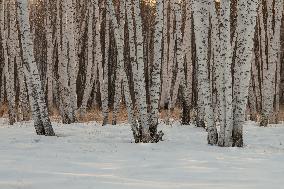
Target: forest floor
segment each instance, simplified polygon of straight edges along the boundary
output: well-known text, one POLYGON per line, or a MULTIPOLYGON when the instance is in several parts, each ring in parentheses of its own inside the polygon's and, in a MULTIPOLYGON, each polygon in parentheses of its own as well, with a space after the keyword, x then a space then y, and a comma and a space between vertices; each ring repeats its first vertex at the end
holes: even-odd
POLYGON ((126 189, 130 188, 141 189, 202 189, 206 188, 215 189, 282 189, 284 185, 284 125, 271 125, 267 128, 261 128, 252 122, 247 122, 244 128, 245 148, 223 148, 206 145, 206 133, 203 129, 192 126, 182 126, 176 123, 171 126, 160 125, 165 134, 165 141, 155 144, 134 144, 129 126, 125 124, 117 126, 108 126, 102 127, 94 122, 69 125, 64 125, 57 123, 53 123, 57 137, 36 136, 31 122, 19 123, 13 126, 8 126, 6 119, 0 119, 0 189, 93 189, 126 189))

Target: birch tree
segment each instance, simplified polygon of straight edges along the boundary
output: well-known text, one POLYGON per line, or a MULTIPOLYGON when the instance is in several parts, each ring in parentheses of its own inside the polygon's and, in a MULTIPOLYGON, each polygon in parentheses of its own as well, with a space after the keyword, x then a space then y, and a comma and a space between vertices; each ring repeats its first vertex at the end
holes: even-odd
POLYGON ((29 16, 28 4, 28 0, 18 0, 17 2, 19 7, 17 13, 18 18, 21 37, 21 43, 23 50, 23 64, 25 68, 25 74, 28 79, 29 93, 32 111, 33 114, 34 124, 37 134, 42 135, 50 136, 54 136, 55 134, 52 127, 49 117, 47 106, 45 101, 45 97, 43 91, 42 83, 40 79, 39 73, 35 59, 33 50, 34 48, 32 35, 30 31, 29 16))
POLYGON ((4 72, 6 84, 5 85, 6 92, 7 96, 8 104, 9 124, 13 125, 15 123, 16 119, 16 115, 15 108, 16 108, 15 101, 15 92, 14 77, 15 53, 15 49, 14 42, 10 33, 11 27, 15 27, 15 25, 12 25, 8 23, 12 20, 11 19, 15 13, 16 12, 11 9, 13 9, 13 5, 9 2, 4 1, 2 5, 1 26, 1 30, 3 35, 2 38, 2 42, 4 53, 4 72))
POLYGON ((123 33, 119 27, 114 8, 112 0, 107 0, 107 13, 109 16, 112 22, 115 36, 116 44, 117 42, 118 60, 118 73, 119 71, 121 75, 122 73, 123 83, 123 88, 125 91, 125 98, 128 115, 128 120, 130 124, 131 122, 131 127, 136 144, 137 143, 141 141, 141 136, 142 136, 140 132, 136 121, 134 116, 134 112, 133 105, 130 95, 129 87, 126 75, 124 68, 123 46, 123 39, 122 35, 123 33))
POLYGON ((251 73, 251 63, 253 47, 253 43, 256 21, 258 2, 257 0, 253 0, 249 2, 244 0, 240 0, 237 5, 237 9, 238 13, 236 35, 237 35, 236 44, 235 48, 236 48, 234 75, 234 82, 233 91, 234 95, 233 100, 233 131, 232 135, 233 141, 233 146, 239 147, 243 147, 243 126, 245 119, 245 115, 248 97, 249 88, 251 73))
POLYGON ((87 64, 85 73, 86 73, 85 85, 82 102, 81 104, 80 111, 81 116, 85 114, 86 113, 87 105, 88 101, 89 101, 94 82, 96 75, 96 67, 94 59, 94 36, 93 26, 94 20, 94 7, 96 7, 98 6, 98 2, 96 1, 94 1, 94 6, 92 1, 90 0, 88 3, 88 30, 87 52, 87 64))
POLYGON ((219 91, 220 100, 221 104, 220 111, 221 111, 220 115, 220 119, 221 125, 220 132, 218 140, 218 145, 223 146, 232 146, 232 135, 233 123, 232 96, 232 74, 231 70, 232 64, 232 52, 231 39, 230 16, 231 10, 230 12, 231 7, 230 0, 221 0, 220 27, 220 61, 221 65, 218 67, 220 70, 218 74, 220 78, 218 82, 220 83, 218 91, 219 91))
MULTIPOLYGON (((58 58, 59 64, 58 62, 59 82, 59 90, 61 105, 61 114, 63 123, 72 123, 76 121, 75 114, 74 105, 72 105, 72 103, 76 103, 74 100, 74 94, 72 94, 69 81, 69 76, 70 76, 68 72, 69 65, 68 52, 68 45, 69 39, 67 38, 72 38, 73 36, 74 35, 70 36, 70 31, 68 20, 70 16, 70 12, 66 10, 69 9, 70 4, 67 4, 67 2, 58 0, 57 3, 57 36, 58 54, 58 58), (62 17, 60 16, 62 11, 62 17), (72 99, 71 95, 73 95, 72 99), (70 100, 73 99, 73 101, 70 100)), ((72 48, 70 53, 74 53, 72 48)), ((71 60, 69 61, 75 61, 73 60, 69 59, 71 60)))
POLYGON ((47 0, 46 5, 46 30, 47 48, 47 54, 46 52, 47 58, 47 77, 46 75, 47 81, 47 92, 48 106, 50 111, 53 107, 53 84, 54 80, 53 75, 53 67, 54 61, 53 57, 54 49, 54 41, 53 30, 52 13, 52 2, 51 2, 48 0, 47 0))
MULTIPOLYGON (((118 64, 117 68, 115 84, 115 94, 114 98, 113 117, 113 124, 115 125, 117 121, 117 116, 118 112, 120 109, 122 94, 122 90, 121 85, 122 87, 121 81, 122 83, 123 77, 120 68, 123 69, 125 68, 123 67, 122 67, 119 65, 118 64)), ((122 55, 124 55, 124 44, 125 38, 124 40, 125 32, 124 34, 125 26, 125 0, 121 0, 119 3, 119 29, 121 33, 121 42, 122 47, 121 47, 123 51, 122 55)), ((123 60, 122 60, 121 64, 125 61, 123 60)), ((119 51, 118 54, 120 53, 119 51)))
POLYGON ((208 48, 209 26, 209 21, 210 1, 206 0, 201 0, 197 1, 194 1, 193 5, 194 7, 194 28, 196 41, 197 64, 198 90, 201 92, 199 97, 205 112, 204 119, 205 119, 208 132, 208 143, 213 145, 217 143, 218 136, 216 126, 214 122, 214 116, 212 104, 212 96, 210 84, 209 80, 208 65, 208 48))
POLYGON ((108 70, 109 62, 109 47, 110 49, 109 40, 109 31, 110 29, 109 16, 107 13, 105 16, 105 41, 104 56, 103 75, 103 81, 102 86, 103 84, 102 101, 102 108, 104 120, 103 121, 103 125, 107 124, 108 122, 109 107, 108 109, 109 102, 109 93, 108 89, 109 81, 108 83, 109 77, 108 79, 109 73, 109 68, 108 70))
POLYGON ((188 90, 183 91, 187 93, 187 95, 183 98, 187 98, 188 99, 183 102, 183 115, 182 120, 183 124, 189 124, 191 118, 190 117, 190 112, 192 108, 193 107, 191 103, 192 103, 193 91, 192 87, 193 81, 193 68, 192 53, 193 49, 192 42, 192 34, 193 36, 192 29, 192 1, 186 1, 185 10, 185 22, 184 27, 183 42, 182 46, 184 59, 185 63, 183 64, 185 65, 184 70, 184 81, 183 81, 185 84, 184 88, 188 90))
POLYGON ((263 59, 263 73, 262 102, 262 119, 260 125, 263 126, 267 126, 270 118, 273 116, 273 110, 274 98, 276 93, 275 88, 276 82, 275 84, 277 73, 277 65, 279 60, 280 40, 280 31, 281 23, 283 12, 283 0, 274 0, 266 1, 267 13, 268 16, 266 20, 267 20, 266 27, 267 25, 266 37, 267 35, 267 43, 268 45, 266 50, 261 53, 267 53, 267 59, 263 59))
POLYGON ((163 28, 163 1, 161 0, 157 0, 156 5, 156 22, 154 38, 155 39, 154 46, 154 59, 152 75, 152 84, 150 93, 151 97, 151 126, 150 126, 154 131, 156 133, 158 123, 159 113, 159 102, 161 86, 161 75, 162 55, 162 48, 163 28))

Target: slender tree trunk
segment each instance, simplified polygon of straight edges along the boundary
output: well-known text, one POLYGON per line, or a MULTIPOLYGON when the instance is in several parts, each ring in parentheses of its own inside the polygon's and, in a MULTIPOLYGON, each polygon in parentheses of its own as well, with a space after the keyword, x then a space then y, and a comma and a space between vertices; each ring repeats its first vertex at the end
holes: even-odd
POLYGON ((109 108, 108 110, 109 102, 109 97, 108 84, 109 68, 108 70, 109 58, 109 50, 110 46, 109 37, 109 29, 110 31, 109 22, 109 15, 107 14, 106 13, 105 20, 105 57, 103 69, 103 84, 102 82, 103 88, 102 102, 103 120, 103 125, 106 125, 108 122, 109 108))
POLYGON ((251 76, 251 61, 252 57, 253 43, 256 21, 258 2, 257 0, 252 0, 249 2, 245 0, 240 0, 237 5, 238 9, 237 26, 236 33, 237 37, 236 46, 236 52, 234 74, 234 84, 233 89, 234 94, 233 105, 234 110, 233 119, 233 146, 239 147, 243 147, 243 122, 244 124, 248 97, 249 87, 251 76))
POLYGON ((230 16, 231 10, 230 12, 231 7, 230 0, 221 0, 220 29, 220 55, 221 67, 218 68, 222 70, 219 74, 220 79, 220 83, 218 91, 219 91, 221 105, 221 118, 220 116, 221 124, 220 133, 218 141, 218 146, 228 146, 226 147, 232 146, 232 137, 233 123, 232 94, 232 70, 231 72, 232 64, 232 52, 231 39, 230 16))
POLYGON ((3 35, 2 38, 2 44, 4 51, 4 70, 3 70, 5 77, 5 86, 8 104, 9 125, 13 125, 16 121, 15 102, 15 93, 14 76, 15 52, 14 42, 11 38, 11 33, 10 31, 14 29, 10 27, 15 27, 15 25, 13 25, 9 24, 10 20, 14 13, 12 9, 13 5, 11 3, 7 2, 3 2, 3 11, 1 17, 2 17, 1 30, 3 35))
POLYGON ((136 143, 141 141, 141 134, 134 116, 133 104, 130 96, 130 92, 128 83, 125 70, 124 67, 124 58, 123 54, 124 54, 123 44, 123 40, 121 28, 119 27, 114 8, 112 0, 107 0, 107 13, 111 19, 114 31, 118 54, 117 56, 118 60, 118 64, 117 71, 122 75, 123 83, 123 88, 125 92, 125 99, 128 115, 128 120, 131 125, 132 130, 134 138, 136 143))
POLYGON ((267 126, 270 118, 273 116, 273 112, 274 98, 276 93, 275 88, 277 65, 279 60, 280 40, 280 30, 283 11, 283 0, 275 0, 275 2, 271 1, 267 1, 267 15, 268 13, 267 22, 267 42, 268 46, 267 47, 268 57, 267 62, 264 58, 263 73, 263 80, 262 97, 263 95, 262 102, 262 119, 260 125, 263 126, 267 126))
POLYGON ((43 91, 42 82, 40 78, 36 62, 35 61, 33 49, 34 49, 33 39, 30 30, 28 4, 28 0, 17 0, 18 6, 19 6, 18 13, 19 26, 20 26, 21 41, 23 50, 23 63, 25 67, 26 71, 26 78, 29 78, 29 94, 32 99, 31 104, 33 113, 33 117, 35 122, 35 128, 38 134, 43 134, 47 136, 53 136, 55 135, 49 118, 47 106, 45 100, 45 96, 43 91))
POLYGON ((204 117, 207 124, 208 134, 208 143, 213 145, 217 143, 218 136, 216 126, 214 122, 214 114, 212 104, 212 96, 210 84, 209 80, 208 65, 208 48, 209 26, 209 17, 210 1, 206 0, 194 1, 194 27, 196 42, 196 46, 197 60, 198 68, 197 72, 198 82, 198 89, 200 93, 199 96, 201 102, 204 109, 204 113, 205 113, 204 117))
POLYGON ((46 11, 47 16, 46 17, 46 30, 47 48, 47 94, 48 106, 49 110, 52 110, 53 106, 53 62, 53 57, 54 45, 53 34, 52 15, 52 8, 50 0, 47 0, 46 5, 47 6, 46 11))
POLYGON ((94 21, 92 20, 94 19, 93 14, 94 6, 95 5, 98 6, 98 5, 97 1, 94 1, 94 5, 92 4, 93 3, 89 2, 88 11, 88 30, 87 53, 87 60, 86 73, 85 86, 83 94, 83 97, 80 109, 80 116, 82 116, 86 114, 87 108, 87 104, 91 94, 92 89, 94 84, 93 82, 95 79, 96 73, 94 73, 95 69, 94 52, 94 48, 93 25, 94 21))
POLYGON ((156 21, 154 37, 155 41, 154 42, 154 58, 152 75, 152 84, 150 92, 151 106, 151 118, 150 129, 152 134, 156 135, 157 131, 158 122, 159 116, 159 103, 161 87, 161 75, 162 55, 162 48, 163 28, 163 1, 161 0, 157 0, 156 5, 156 13, 157 11, 156 17, 156 21))
POLYGON ((185 100, 183 103, 183 110, 182 123, 185 124, 189 124, 190 122, 190 113, 192 106, 191 107, 192 97, 192 90, 193 76, 192 78, 193 72, 192 49, 192 1, 187 1, 185 7, 186 5, 186 16, 184 29, 183 42, 183 54, 185 63, 184 64, 186 65, 184 69, 186 69, 183 71, 186 71, 185 76, 185 84, 184 88, 188 90, 186 90, 188 100, 185 99, 186 95, 182 95, 185 100))
POLYGON ((168 40, 168 14, 169 4, 169 0, 165 0, 163 4, 164 5, 163 10, 163 52, 162 71, 162 84, 161 95, 160 106, 165 109, 165 105, 167 100, 167 90, 168 84, 167 80, 168 76, 168 51, 169 47, 168 40))
MULTIPOLYGON (((122 79, 122 75, 119 70, 119 65, 116 73, 115 88, 114 104, 113 111, 113 125, 115 125, 117 121, 117 115, 120 109, 122 96, 122 88, 121 90, 122 84, 121 85, 122 79)), ((121 0, 119 3, 120 7, 119 22, 119 29, 121 32, 121 37, 123 45, 122 49, 123 51, 123 56, 124 54, 124 39, 125 21, 125 0, 121 0)), ((109 1, 111 0, 107 0, 109 1)))

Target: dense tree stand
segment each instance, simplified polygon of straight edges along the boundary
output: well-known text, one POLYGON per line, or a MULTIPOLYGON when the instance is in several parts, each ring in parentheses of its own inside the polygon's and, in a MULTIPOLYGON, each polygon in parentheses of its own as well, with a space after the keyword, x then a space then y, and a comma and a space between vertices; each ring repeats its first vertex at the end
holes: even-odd
POLYGON ((116 125, 126 120, 133 133, 135 143, 156 143, 162 141, 164 133, 158 130, 160 121, 172 126, 179 119, 184 126, 195 122, 195 126, 205 128, 208 144, 223 147, 243 147, 243 128, 249 116, 251 120, 260 121, 259 125, 265 127, 278 122, 281 116, 281 108, 284 91, 283 50, 283 18, 284 0, 138 0, 1 0, 0 5, 0 100, 1 110, 12 126, 17 121, 33 119, 36 133, 40 135, 55 136, 50 119, 54 118, 65 124, 87 121, 95 121, 104 126, 109 124, 116 125))

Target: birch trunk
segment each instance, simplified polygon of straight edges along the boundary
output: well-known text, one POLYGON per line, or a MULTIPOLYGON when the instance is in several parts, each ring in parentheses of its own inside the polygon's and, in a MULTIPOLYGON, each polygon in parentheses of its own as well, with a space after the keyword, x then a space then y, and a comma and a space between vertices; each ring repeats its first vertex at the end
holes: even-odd
POLYGON ((192 99, 192 90, 193 76, 192 78, 193 72, 192 49, 192 1, 187 1, 186 4, 186 17, 184 29, 183 42, 183 54, 185 62, 185 66, 184 71, 186 71, 185 76, 185 84, 184 88, 188 90, 186 91, 188 100, 183 103, 184 107, 183 112, 183 118, 182 120, 183 124, 189 124, 190 122, 190 111, 192 107, 191 105, 192 99), (189 108, 188 112, 184 110, 186 110, 186 108, 189 108))
POLYGON ((12 38, 11 40, 11 32, 10 34, 11 27, 16 26, 14 25, 10 26, 9 22, 11 21, 11 17, 13 17, 14 16, 10 14, 16 13, 11 10, 13 6, 11 3, 7 2, 3 2, 3 11, 1 16, 2 18, 1 28, 3 35, 2 39, 2 43, 4 51, 4 72, 6 84, 5 86, 8 104, 9 125, 13 125, 16 121, 15 102, 15 94, 14 77, 15 51, 14 42, 12 38))
POLYGON ((82 102, 80 109, 80 116, 86 115, 87 103, 90 97, 93 86, 93 78, 94 78, 96 74, 94 72, 95 67, 94 60, 94 50, 93 25, 93 16, 94 12, 93 10, 95 6, 99 6, 98 5, 97 1, 94 1, 94 5, 90 2, 88 2, 88 33, 87 38, 88 36, 87 47, 87 58, 86 75, 85 87, 84 90, 82 102))
POLYGON ((163 10, 163 52, 162 71, 162 82, 161 95, 160 106, 164 108, 165 108, 165 106, 167 98, 166 93, 168 84, 167 82, 168 72, 167 74, 168 66, 168 51, 169 47, 168 38, 168 14, 169 4, 169 0, 165 0, 163 4, 164 5, 163 10))
POLYGON ((49 110, 52 110, 53 106, 53 55, 54 47, 53 40, 53 34, 52 15, 51 4, 50 0, 47 0, 46 5, 47 6, 46 11, 46 31, 47 49, 47 92, 48 106, 49 110))
POLYGON ((198 89, 200 93, 199 97, 203 107, 205 115, 204 116, 207 125, 208 133, 208 143, 212 145, 217 143, 218 136, 216 126, 214 122, 214 116, 212 104, 212 95, 210 87, 208 68, 208 48, 209 26, 209 15, 210 1, 206 0, 200 0, 194 2, 194 27, 196 42, 197 65, 198 89))
POLYGON ((102 102, 103 120, 103 125, 105 125, 108 123, 108 119, 109 111, 108 106, 109 102, 108 97, 109 99, 108 83, 109 69, 108 71, 109 57, 109 50, 110 46, 109 37, 110 34, 109 33, 110 28, 109 25, 109 16, 107 13, 105 17, 106 18, 105 23, 105 53, 103 71, 103 84, 102 82, 103 88, 102 102))
POLYGON ((283 0, 275 0, 275 2, 271 1, 267 1, 267 11, 268 15, 267 20, 267 35, 268 45, 267 49, 268 55, 268 60, 262 60, 265 62, 263 68, 263 73, 262 104, 262 114, 263 116, 260 125, 263 126, 267 126, 269 120, 273 114, 273 110, 274 98, 276 93, 275 88, 276 75, 277 66, 279 58, 280 36, 280 30, 283 11, 283 0))
POLYGON ((76 83, 77 79, 78 71, 78 59, 76 45, 76 40, 77 42, 76 36, 76 22, 75 18, 76 10, 75 8, 76 2, 75 0, 70 0, 66 1, 63 2, 66 2, 66 11, 67 21, 66 25, 67 33, 66 31, 67 36, 66 37, 68 41, 69 53, 68 51, 69 59, 69 74, 70 80, 69 78, 70 92, 70 105, 72 109, 72 122, 75 122, 76 118, 75 117, 75 112, 77 109, 77 95, 76 91, 77 87, 76 83))
MULTIPOLYGON (((16 7, 16 3, 14 0, 10 1, 10 49, 12 49, 10 55, 14 61, 14 64, 12 61, 11 64, 12 66, 9 74, 12 74, 18 77, 13 79, 17 79, 17 83, 19 84, 19 88, 18 109, 18 115, 17 117, 19 121, 26 120, 30 119, 29 118, 29 109, 27 91, 26 85, 26 81, 23 70, 22 63, 19 40, 19 34, 17 22, 16 7), (14 65, 18 66, 17 67, 17 71, 18 72, 14 73, 14 65)), ((13 90, 16 95, 17 91, 15 87, 13 90)), ((11 82, 13 83, 16 82, 12 80, 11 82)))
POLYGON ((125 92, 125 98, 128 115, 128 120, 131 125, 132 130, 134 138, 136 143, 141 141, 141 135, 136 121, 134 117, 134 113, 132 101, 130 96, 129 87, 125 70, 124 69, 124 56, 123 40, 121 28, 119 27, 114 8, 112 0, 107 0, 107 13, 109 16, 112 22, 113 27, 115 36, 114 36, 116 41, 118 54, 118 63, 117 72, 121 73, 123 81, 123 88, 125 92))
POLYGON ((140 5, 140 1, 138 0, 134 0, 133 6, 134 8, 134 18, 136 22, 136 57, 138 72, 137 84, 138 83, 137 89, 139 89, 138 94, 140 94, 140 97, 138 102, 138 109, 140 117, 142 132, 142 142, 149 142, 156 137, 156 132, 157 132, 156 128, 152 127, 149 129, 148 114, 147 109, 146 88, 145 83, 144 62, 143 40, 142 29, 142 22, 140 5))
MULTIPOLYGON (((114 103, 113 112, 113 125, 115 125, 117 121, 117 115, 120 108, 122 96, 122 90, 121 85, 122 87, 121 81, 122 83, 122 75, 119 70, 120 70, 118 65, 117 68, 118 66, 116 74, 115 89, 114 103)), ((119 3, 120 8, 119 19, 119 29, 121 32, 122 46, 123 54, 124 56, 124 39, 125 21, 125 0, 121 0, 119 3)), ((112 0, 107 0, 110 1, 112 0)))
POLYGON ((29 94, 31 98, 31 105, 33 113, 33 117, 35 122, 35 128, 38 134, 43 134, 47 136, 53 136, 55 135, 48 115, 48 111, 47 106, 45 100, 45 96, 43 91, 42 82, 40 78, 36 62, 35 61, 33 49, 34 49, 33 40, 30 30, 29 17, 28 4, 28 0, 17 0, 18 6, 19 7, 18 12, 18 17, 19 23, 20 33, 22 37, 21 41, 23 50, 23 63, 25 67, 26 71, 26 78, 29 78, 28 84, 29 86, 29 94))
POLYGON ((258 4, 258 0, 252 0, 249 2, 245 0, 240 0, 237 5, 238 9, 237 26, 236 33, 237 37, 236 46, 236 56, 234 74, 234 93, 233 106, 234 110, 233 129, 233 135, 232 133, 233 141, 233 146, 239 147, 243 147, 243 124, 245 120, 245 116, 248 97, 249 87, 251 76, 251 63, 253 46, 253 42, 255 29, 258 4))
POLYGON ((157 0, 156 5, 156 21, 154 37, 155 41, 154 42, 154 58, 152 76, 152 84, 150 92, 151 106, 151 119, 150 127, 152 131, 152 132, 156 133, 157 131, 158 122, 159 116, 159 102, 161 86, 161 75, 162 55, 162 48, 163 28, 163 1, 161 0, 157 0))
POLYGON ((63 1, 61 6, 60 0, 58 0, 58 6, 57 4, 58 14, 57 33, 58 53, 59 61, 58 65, 59 79, 60 84, 59 87, 59 92, 61 96, 62 105, 61 110, 61 114, 63 123, 68 124, 75 122, 76 118, 75 117, 74 107, 72 105, 71 98, 72 93, 69 84, 69 78, 70 76, 68 71, 69 63, 70 63, 68 59, 68 39, 69 35, 68 30, 68 15, 69 15, 67 11, 68 7, 67 1, 63 1), (62 19, 60 16, 60 11, 62 8, 62 19))
POLYGON ((220 16, 221 20, 220 29, 220 55, 222 67, 218 67, 222 69, 222 70, 219 76, 221 79, 221 84, 219 89, 221 98, 220 101, 222 101, 221 112, 221 132, 220 136, 218 140, 218 145, 221 146, 228 146, 226 147, 232 146, 232 137, 233 121, 232 98, 232 73, 231 69, 232 65, 232 54, 231 39, 230 34, 231 36, 230 20, 231 10, 230 12, 231 7, 230 0, 221 0, 221 12, 220 16))

